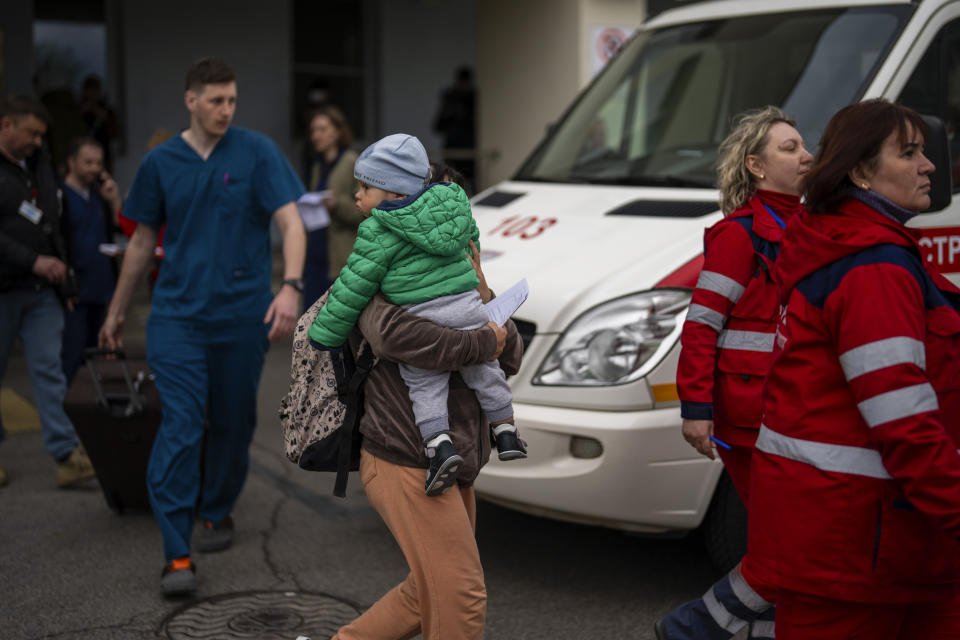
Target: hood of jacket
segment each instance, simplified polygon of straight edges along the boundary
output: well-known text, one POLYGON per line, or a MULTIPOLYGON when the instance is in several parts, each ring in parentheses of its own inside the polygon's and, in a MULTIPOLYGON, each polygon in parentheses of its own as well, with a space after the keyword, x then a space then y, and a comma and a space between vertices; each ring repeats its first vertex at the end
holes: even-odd
POLYGON ((791 291, 802 279, 823 267, 849 255, 878 244, 894 244, 916 250, 916 242, 919 232, 909 229, 855 199, 846 199, 838 208, 836 214, 815 214, 805 211, 791 220, 786 227, 776 268, 776 273, 780 288, 781 303, 785 304, 791 291))
POLYGON ((433 255, 450 256, 462 252, 478 233, 471 211, 469 200, 462 188, 452 183, 435 183, 418 193, 400 200, 386 201, 371 211, 371 215, 382 225, 425 252, 433 255))

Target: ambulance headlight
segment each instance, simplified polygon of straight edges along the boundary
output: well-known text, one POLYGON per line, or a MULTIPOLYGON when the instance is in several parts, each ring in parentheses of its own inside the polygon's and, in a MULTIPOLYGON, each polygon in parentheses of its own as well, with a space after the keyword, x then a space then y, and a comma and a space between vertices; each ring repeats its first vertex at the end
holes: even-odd
POLYGON ((598 386, 628 383, 643 377, 657 365, 678 340, 691 295, 690 290, 656 289, 615 299, 596 306, 575 319, 557 341, 533 378, 533 383, 541 385, 598 386))

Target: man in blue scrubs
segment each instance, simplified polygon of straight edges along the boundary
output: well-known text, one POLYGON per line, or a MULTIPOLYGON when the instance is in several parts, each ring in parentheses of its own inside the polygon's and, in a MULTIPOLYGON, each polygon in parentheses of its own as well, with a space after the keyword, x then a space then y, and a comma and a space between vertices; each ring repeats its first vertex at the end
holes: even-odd
POLYGON ((72 265, 75 270, 80 293, 72 308, 65 314, 61 358, 68 387, 82 362, 85 348, 97 345, 99 328, 102 324, 116 281, 114 260, 100 252, 99 245, 112 242, 113 228, 122 203, 118 185, 104 169, 104 149, 98 141, 90 137, 81 137, 71 142, 67 158, 68 172, 62 184, 62 222, 72 265))
POLYGON ((99 336, 101 347, 120 348, 124 316, 134 288, 152 262, 159 228, 165 224, 164 247, 166 254, 155 286, 147 331, 147 357, 161 396, 163 417, 150 458, 147 480, 154 515, 163 535, 165 564, 160 585, 165 596, 188 595, 196 590, 195 568, 191 560, 191 533, 196 515, 202 524, 193 546, 198 552, 217 551, 231 546, 233 535, 232 510, 244 483, 249 463, 249 446, 256 421, 256 395, 268 340, 291 334, 298 316, 306 238, 295 204, 305 188, 273 142, 257 132, 231 126, 237 99, 235 73, 220 59, 202 58, 187 73, 185 100, 191 127, 149 152, 140 166, 125 205, 124 215, 139 223, 127 249, 118 283, 99 336), (276 220, 283 238, 284 281, 275 298, 271 294, 271 254, 269 228, 271 217, 276 220), (200 470, 205 415, 209 420, 202 484, 200 470))

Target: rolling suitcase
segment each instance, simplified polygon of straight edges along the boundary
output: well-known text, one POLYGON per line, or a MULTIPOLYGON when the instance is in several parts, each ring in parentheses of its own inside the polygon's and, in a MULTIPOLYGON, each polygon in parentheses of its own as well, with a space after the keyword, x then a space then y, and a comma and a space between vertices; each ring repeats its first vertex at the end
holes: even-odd
POLYGON ((130 509, 150 509, 146 484, 146 471, 155 435, 160 424, 161 410, 159 395, 144 357, 128 357, 123 351, 88 349, 85 353, 85 367, 78 371, 68 392, 64 406, 91 461, 108 506, 118 514, 130 509))

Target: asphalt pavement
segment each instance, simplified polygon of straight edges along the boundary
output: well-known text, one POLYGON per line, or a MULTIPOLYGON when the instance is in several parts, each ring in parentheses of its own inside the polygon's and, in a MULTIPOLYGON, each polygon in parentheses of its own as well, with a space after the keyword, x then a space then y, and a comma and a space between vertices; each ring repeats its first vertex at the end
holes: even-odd
MULTIPOLYGON (((304 472, 283 456, 276 411, 288 383, 290 343, 280 340, 268 353, 259 393, 258 426, 251 452, 251 471, 234 514, 237 530, 233 547, 225 552, 195 556, 200 586, 194 598, 168 601, 160 595, 159 582, 163 561, 160 535, 148 511, 117 515, 109 509, 95 480, 73 490, 54 487, 54 467, 29 409, 30 391, 22 354, 15 353, 4 380, 3 412, 10 433, 0 448, 0 461, 10 473, 10 485, 0 489, 0 640, 52 638, 83 640, 190 638, 293 640, 301 633, 316 640, 328 638, 338 626, 372 604, 407 574, 405 560, 383 523, 367 503, 356 474, 351 475, 346 500, 332 497, 333 475, 304 472)), ((481 502, 478 509, 478 539, 488 587, 487 639, 652 638, 652 622, 675 605, 701 594, 717 576, 696 539, 642 539, 612 531, 536 518, 481 502)), ((148 303, 143 296, 128 315, 127 341, 134 350, 141 344, 148 303)))

